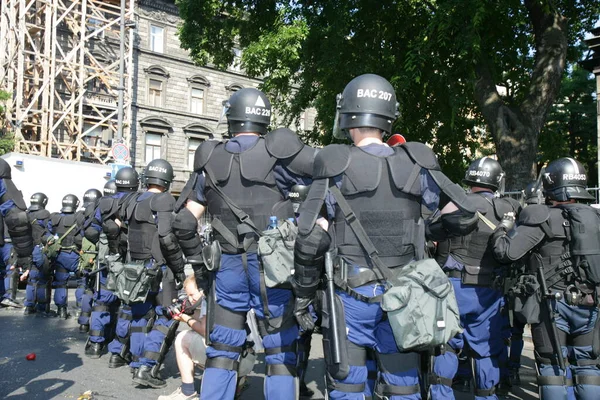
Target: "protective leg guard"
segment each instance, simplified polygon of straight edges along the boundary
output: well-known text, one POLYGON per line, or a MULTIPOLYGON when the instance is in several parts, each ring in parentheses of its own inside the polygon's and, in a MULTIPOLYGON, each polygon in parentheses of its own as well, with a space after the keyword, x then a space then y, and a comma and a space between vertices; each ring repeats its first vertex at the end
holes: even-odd
POLYGON ((133 317, 130 332, 130 349, 132 356, 132 361, 130 366, 133 368, 138 368, 141 364, 140 359, 144 352, 144 346, 146 337, 152 330, 156 318, 156 314, 151 303, 133 304, 132 309, 133 317), (143 314, 141 312, 143 311, 147 311, 143 314))
MULTIPOLYGON (((453 398, 453 379, 457 372, 459 364, 459 360, 456 354, 450 351, 447 351, 442 354, 435 356, 433 363, 433 373, 429 376, 430 390, 432 400, 453 398)), ((471 378, 469 375, 469 382, 471 378)))

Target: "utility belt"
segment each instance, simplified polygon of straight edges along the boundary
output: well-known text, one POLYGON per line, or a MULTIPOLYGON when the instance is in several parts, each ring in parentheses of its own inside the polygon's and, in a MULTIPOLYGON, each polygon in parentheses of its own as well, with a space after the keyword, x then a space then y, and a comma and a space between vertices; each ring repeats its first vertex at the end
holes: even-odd
POLYGON ((106 257, 108 268, 108 275, 105 286, 107 290, 114 291, 118 298, 127 304, 141 302, 145 302, 149 292, 157 292, 162 278, 162 273, 161 266, 157 264, 154 259, 140 260, 132 260, 124 262, 120 262, 120 255, 111 255, 106 257))
POLYGON ((444 273, 450 278, 460 278, 462 283, 466 285, 479 286, 500 289, 503 287, 503 277, 498 276, 494 272, 487 269, 484 269, 479 266, 469 266, 465 265, 463 270, 444 270, 444 273))
POLYGON ((565 290, 563 296, 564 299, 567 304, 573 306, 588 306, 590 307, 599 305, 599 287, 592 289, 586 287, 584 288, 580 285, 574 284, 570 284, 565 290))

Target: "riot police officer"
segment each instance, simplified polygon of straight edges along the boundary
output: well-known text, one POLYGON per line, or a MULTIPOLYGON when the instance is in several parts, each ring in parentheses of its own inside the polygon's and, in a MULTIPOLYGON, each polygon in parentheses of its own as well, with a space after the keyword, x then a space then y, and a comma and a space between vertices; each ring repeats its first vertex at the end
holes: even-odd
POLYGON ((30 268, 33 249, 32 229, 27 217, 26 210, 26 206, 21 192, 17 189, 12 180, 11 169, 9 165, 4 159, 0 159, 0 220, 0 226, 7 234, 5 238, 10 237, 13 249, 16 254, 17 258, 14 264, 9 267, 6 264, 5 254, 2 258, 6 268, 2 268, 0 264, 0 295, 2 298, 0 305, 5 306, 20 306, 12 297, 11 289, 7 293, 4 283, 3 275, 8 270, 13 271, 10 273, 16 273, 18 268, 23 268, 26 270, 30 268))
POLYGON ((50 218, 50 212, 45 208, 49 198, 43 193, 39 192, 33 194, 30 199, 30 206, 28 210, 28 218, 32 226, 34 246, 32 264, 27 277, 28 281, 26 289, 25 307, 24 314, 28 315, 37 312, 47 313, 50 299, 49 293, 51 291, 49 286, 50 274, 50 267, 48 259, 42 251, 43 246, 42 239, 46 234, 47 225, 50 218))
MULTIPOLYGON (((89 330, 89 320, 91 313, 93 297, 92 285, 91 279, 88 275, 90 269, 89 260, 94 258, 88 253, 96 249, 91 242, 89 247, 83 245, 86 239, 83 239, 79 267, 78 271, 77 288, 75 294, 77 306, 80 308, 78 319, 79 331, 86 334, 89 330)), ((83 200, 83 206, 84 223, 92 218, 102 194, 99 190, 93 188, 88 190, 84 193, 83 200)))
POLYGON ((47 234, 45 238, 47 248, 51 248, 56 247, 56 255, 50 255, 50 261, 54 275, 52 286, 54 289, 54 301, 57 308, 58 318, 65 319, 69 318, 68 307, 68 280, 71 274, 77 271, 79 263, 79 253, 81 246, 81 229, 83 225, 84 219, 83 213, 77 210, 79 206, 79 199, 74 194, 68 194, 63 197, 61 210, 57 213, 52 213, 47 225, 47 234))
MULTIPOLYGON (((107 182, 103 190, 104 195, 99 201, 92 218, 84 222, 84 234, 86 239, 97 245, 98 252, 110 256, 118 256, 122 259, 126 258, 127 244, 127 232, 125 227, 121 228, 120 213, 125 204, 136 194, 139 187, 139 179, 138 174, 132 167, 124 167, 117 172, 114 179, 107 182)), ((93 304, 90 319, 89 337, 85 349, 85 355, 90 358, 100 358, 108 342, 113 339, 116 326, 116 315, 120 305, 120 301, 114 292, 106 288, 108 271, 105 266, 95 279, 100 279, 100 289, 93 294, 93 304)), ((117 348, 121 355, 111 356, 109 363, 109 368, 116 368, 128 364, 130 359, 128 338, 126 334, 122 344, 114 344, 113 349, 117 348)))
POLYGON ((260 270, 257 243, 261 231, 269 225, 294 216, 291 203, 285 200, 293 184, 310 184, 310 174, 315 150, 304 145, 295 133, 288 129, 280 129, 267 133, 271 112, 271 104, 265 94, 253 88, 246 88, 236 92, 224 103, 229 133, 234 137, 227 142, 209 141, 202 143, 196 152, 193 174, 181 199, 187 201, 186 207, 179 211, 174 228, 189 262, 193 265, 204 289, 207 280, 211 282, 207 313, 214 318, 207 328, 207 361, 202 383, 200 399, 233 398, 236 390, 237 368, 246 338, 244 327, 247 312, 253 307, 257 316, 259 329, 266 352, 267 369, 264 392, 267 399, 294 399, 297 395, 294 344, 298 335, 298 328, 291 313, 293 302, 292 292, 289 288, 267 287, 260 270), (207 266, 195 261, 203 255, 197 232, 197 221, 206 209, 214 218, 211 224, 215 241, 204 250, 207 266))
POLYGON ((587 175, 583 166, 579 161, 567 157, 552 161, 541 176, 544 196, 548 205, 530 205, 523 210, 513 229, 514 220, 507 217, 499 226, 492 238, 494 254, 501 262, 511 263, 526 257, 525 276, 532 289, 523 300, 523 315, 527 317, 527 322, 532 324, 532 332, 541 398, 551 400, 574 398, 584 400, 600 398, 600 373, 598 357, 600 353, 600 325, 598 321, 598 285, 600 281, 600 221, 597 210, 584 203, 593 201, 594 197, 586 191, 587 175), (568 355, 569 367, 564 361, 568 355))
POLYGON ((483 157, 472 162, 467 170, 463 181, 470 189, 469 199, 477 208, 479 220, 477 229, 468 235, 449 238, 449 254, 443 263, 442 268, 453 284, 461 316, 461 324, 466 331, 451 340, 449 344, 453 351, 449 351, 435 358, 434 373, 441 377, 440 384, 432 385, 432 399, 442 399, 451 396, 452 388, 445 384, 457 374, 457 353, 463 351, 474 359, 476 384, 475 395, 477 399, 496 399, 495 387, 500 381, 499 361, 506 349, 503 333, 508 323, 504 309, 504 295, 498 282, 503 275, 503 266, 494 259, 491 251, 488 247, 489 238, 496 226, 508 212, 517 215, 520 211, 520 205, 517 201, 506 198, 496 198, 494 194, 503 182, 504 173, 499 163, 490 157, 483 157))
POLYGON ((379 299, 389 285, 381 276, 381 269, 371 261, 374 253, 365 251, 366 240, 372 242, 381 261, 387 269, 399 268, 413 260, 424 259, 425 233, 423 228, 422 205, 431 211, 441 209, 442 226, 431 226, 438 231, 428 231, 433 239, 446 238, 449 232, 456 234, 467 233, 476 227, 475 209, 466 197, 464 191, 442 174, 435 155, 423 144, 411 142, 391 148, 382 142, 383 135, 389 134, 398 115, 398 105, 393 87, 386 79, 374 74, 365 74, 351 80, 337 99, 337 113, 333 135, 339 138, 349 137, 355 145, 330 145, 318 152, 314 163, 313 180, 307 199, 300 208, 299 231, 295 246, 293 288, 296 296, 295 315, 301 326, 310 331, 313 323, 308 307, 314 303, 323 270, 325 253, 335 245, 338 257, 335 278, 337 303, 340 317, 336 320, 341 338, 341 353, 349 355, 335 362, 331 343, 334 337, 331 328, 335 322, 324 319, 322 327, 324 337, 328 398, 360 399, 374 395, 392 399, 416 399, 420 396, 419 373, 420 362, 418 353, 399 353, 389 322, 384 316, 379 299), (367 351, 372 349, 375 353, 379 375, 372 393, 368 384, 367 351), (358 234, 357 219, 367 237, 358 234), (327 215, 320 214, 325 203, 327 215))
POLYGON ((157 159, 149 162, 144 171, 144 181, 148 191, 138 193, 130 199, 121 212, 121 221, 128 225, 128 256, 125 263, 125 269, 131 263, 144 266, 140 271, 140 278, 145 275, 146 269, 148 276, 153 276, 148 284, 149 290, 142 301, 131 301, 126 297, 133 294, 119 291, 117 294, 125 304, 119 318, 116 333, 117 337, 109 346, 109 350, 114 354, 110 357, 120 357, 122 340, 128 337, 132 356, 131 366, 135 371, 133 381, 139 385, 161 388, 167 385, 160 377, 158 371, 175 337, 178 322, 167 317, 161 304, 168 305, 176 298, 175 284, 181 285, 185 279, 183 254, 171 227, 172 223, 175 199, 168 191, 174 176, 173 168, 170 163, 162 159, 157 159), (162 279, 162 296, 159 296, 158 289, 162 279))

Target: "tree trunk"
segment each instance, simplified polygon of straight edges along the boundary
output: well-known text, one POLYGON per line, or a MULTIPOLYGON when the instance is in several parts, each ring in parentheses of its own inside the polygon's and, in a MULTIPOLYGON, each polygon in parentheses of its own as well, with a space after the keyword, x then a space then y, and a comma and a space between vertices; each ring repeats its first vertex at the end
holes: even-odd
POLYGON ((525 0, 535 39, 535 61, 526 95, 520 104, 511 106, 498 94, 491 67, 486 59, 480 60, 474 69, 477 77, 474 88, 475 100, 493 136, 499 161, 506 173, 506 190, 521 190, 537 176, 537 159, 538 136, 545 122, 547 113, 558 95, 566 62, 567 44, 567 20, 554 9, 547 7, 537 0, 525 0))
POLYGON ((525 188, 528 183, 536 179, 537 169, 536 159, 538 143, 538 134, 522 114, 521 115, 506 106, 502 106, 497 109, 497 115, 491 129, 495 138, 496 152, 500 163, 506 175, 506 191, 519 191, 525 188))

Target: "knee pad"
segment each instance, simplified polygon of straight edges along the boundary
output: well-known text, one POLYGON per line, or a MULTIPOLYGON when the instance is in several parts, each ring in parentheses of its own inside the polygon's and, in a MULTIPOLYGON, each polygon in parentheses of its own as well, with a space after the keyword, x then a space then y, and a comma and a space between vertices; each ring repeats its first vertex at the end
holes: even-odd
POLYGON ((383 376, 384 373, 393 374, 408 371, 415 368, 419 370, 420 364, 420 357, 418 353, 398 353, 386 354, 376 353, 377 359, 377 364, 380 371, 380 379, 376 381, 375 388, 375 394, 382 398, 384 398, 398 395, 403 396, 417 394, 421 391, 419 383, 409 386, 399 386, 388 383, 383 376))

